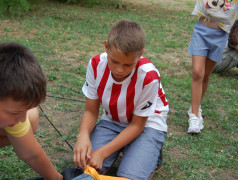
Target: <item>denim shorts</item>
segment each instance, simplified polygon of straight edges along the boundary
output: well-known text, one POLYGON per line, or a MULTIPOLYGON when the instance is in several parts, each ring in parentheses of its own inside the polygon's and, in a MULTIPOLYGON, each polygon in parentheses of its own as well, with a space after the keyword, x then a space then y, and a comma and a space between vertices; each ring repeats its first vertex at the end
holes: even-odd
MULTIPOLYGON (((130 179, 141 180, 149 180, 151 175, 154 171, 159 159, 160 159, 161 151, 163 144, 165 140, 166 133, 149 127, 145 127, 143 131, 136 139, 119 151, 114 153, 103 161, 103 167, 100 172, 104 172, 107 168, 111 167, 111 166, 118 156, 120 152, 123 152, 123 155, 121 159, 119 167, 118 166, 117 176, 121 177, 125 177, 130 179)), ((94 151, 99 148, 105 145, 115 138, 121 131, 126 128, 119 125, 109 121, 101 120, 96 126, 92 132, 90 137, 92 145, 92 150, 94 151)))
POLYGON ((214 29, 206 26, 199 22, 197 22, 194 27, 193 32, 192 39, 189 46, 188 51, 189 54, 195 55, 208 57, 210 59, 216 62, 220 62, 221 61, 223 52, 225 47, 227 43, 229 34, 226 32, 222 30, 214 29))

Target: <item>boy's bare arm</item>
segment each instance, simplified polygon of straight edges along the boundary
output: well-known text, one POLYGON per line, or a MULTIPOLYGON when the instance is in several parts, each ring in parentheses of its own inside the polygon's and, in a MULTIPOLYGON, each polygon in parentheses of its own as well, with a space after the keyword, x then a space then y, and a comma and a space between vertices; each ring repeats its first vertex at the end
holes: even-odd
POLYGON ((97 169, 101 169, 102 167, 103 160, 115 152, 119 150, 131 142, 140 135, 144 128, 148 117, 142 117, 134 115, 133 114, 132 121, 115 139, 114 139, 110 142, 104 146, 98 149, 92 153, 92 156, 88 164, 97 169))
POLYGON ((87 160, 91 157, 92 149, 92 147, 90 139, 90 134, 94 127, 97 121, 99 110, 100 103, 99 99, 95 100, 90 99, 86 98, 86 104, 84 113, 81 121, 79 135, 78 133, 77 141, 74 148, 73 154, 73 158, 75 165, 81 168, 81 169, 85 169, 86 167, 87 160))
POLYGON ((31 127, 29 130, 24 136, 20 137, 14 137, 8 134, 8 138, 12 145, 18 157, 27 163, 31 168, 37 172, 46 179, 49 180, 59 180, 63 179, 62 175, 56 170, 47 156, 44 152, 42 148, 35 138, 33 134, 31 127))
POLYGON ((80 134, 85 133, 89 135, 93 129, 97 121, 99 110, 100 103, 99 99, 97 99, 95 100, 86 98, 86 102, 85 109, 81 122, 80 127, 80 134))

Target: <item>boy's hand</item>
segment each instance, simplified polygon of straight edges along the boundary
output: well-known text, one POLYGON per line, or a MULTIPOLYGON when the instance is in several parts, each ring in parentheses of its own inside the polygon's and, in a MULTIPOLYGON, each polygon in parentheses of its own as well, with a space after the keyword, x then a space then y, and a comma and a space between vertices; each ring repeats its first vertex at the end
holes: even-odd
POLYGON ((92 99, 86 98, 85 112, 84 113, 81 120, 80 129, 76 144, 75 145, 73 153, 73 159, 76 166, 82 168, 80 169, 85 170, 86 168, 87 162, 91 157, 92 149, 92 145, 90 139, 90 134, 95 126, 97 121, 99 111, 100 101, 99 99, 92 99))
POLYGON ((95 150, 92 154, 90 159, 89 159, 87 163, 92 167, 98 170, 101 170, 102 169, 102 165, 105 158, 106 158, 104 154, 104 150, 103 152, 102 148, 98 148, 100 149, 95 150))
POLYGON ((59 173, 58 172, 57 180, 63 180, 63 176, 59 173))
POLYGON ((12 145, 18 157, 27 163, 31 168, 37 172, 43 177, 48 180, 62 180, 63 178, 61 174, 56 170, 50 160, 44 152, 42 148, 35 138, 32 131, 31 126, 28 131, 24 136, 20 137, 15 137, 9 134, 7 134, 8 138, 12 145))
POLYGON ((83 170, 85 170, 86 169, 87 161, 91 158, 92 148, 91 142, 89 137, 88 135, 84 135, 80 134, 78 137, 78 138, 73 151, 73 158, 74 164, 78 167, 79 167, 83 170))

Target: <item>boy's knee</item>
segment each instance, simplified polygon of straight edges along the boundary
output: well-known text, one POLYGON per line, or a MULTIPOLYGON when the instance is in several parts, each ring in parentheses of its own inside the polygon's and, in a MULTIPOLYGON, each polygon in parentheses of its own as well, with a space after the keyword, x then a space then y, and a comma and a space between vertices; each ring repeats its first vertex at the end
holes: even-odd
POLYGON ((27 111, 29 120, 32 128, 32 131, 35 132, 38 126, 39 120, 39 113, 37 107, 36 107, 34 108, 33 108, 27 111))

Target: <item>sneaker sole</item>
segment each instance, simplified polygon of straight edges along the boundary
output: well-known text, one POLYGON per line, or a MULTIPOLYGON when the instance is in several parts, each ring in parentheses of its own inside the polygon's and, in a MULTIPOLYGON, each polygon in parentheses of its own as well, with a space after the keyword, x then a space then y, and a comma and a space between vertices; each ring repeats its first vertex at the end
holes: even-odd
POLYGON ((192 129, 194 128, 188 129, 187 133, 188 132, 189 133, 199 133, 203 130, 204 126, 202 123, 202 125, 199 130, 198 128, 192 129))
POLYGON ((196 133, 197 134, 201 132, 201 130, 188 130, 187 133, 196 133))

